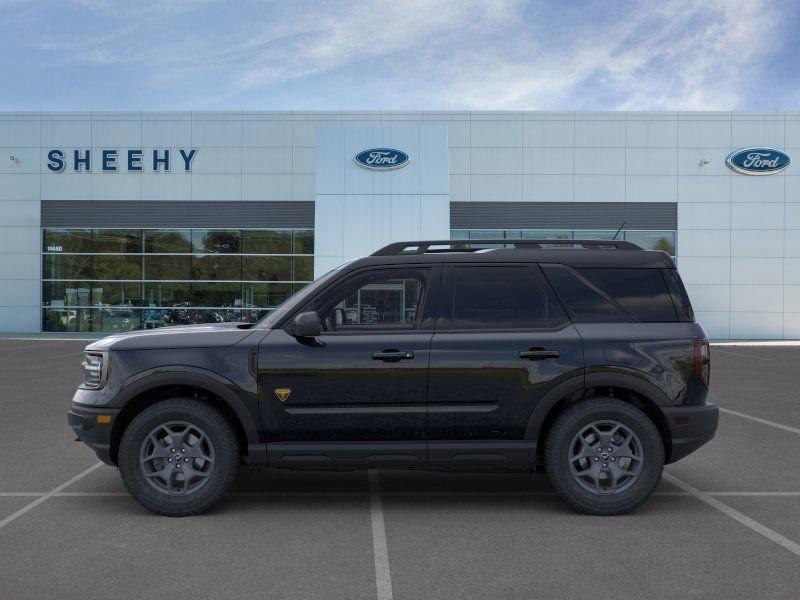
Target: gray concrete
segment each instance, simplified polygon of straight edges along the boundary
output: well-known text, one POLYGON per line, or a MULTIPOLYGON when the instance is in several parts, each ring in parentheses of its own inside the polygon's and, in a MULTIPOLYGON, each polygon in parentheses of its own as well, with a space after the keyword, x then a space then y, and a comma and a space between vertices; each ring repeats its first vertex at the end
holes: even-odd
MULTIPOLYGON (((51 496, 11 496, 50 492, 97 462, 90 451, 71 440, 64 413, 79 376, 81 342, 0 340, 0 522, 40 498, 39 504, 0 527, 0 598, 137 598, 176 595, 209 598, 377 598, 369 485, 365 472, 323 473, 243 470, 229 496, 209 514, 184 520, 151 516, 127 496, 115 469, 102 466, 51 496)), ((393 599, 546 598, 602 597, 791 598, 800 591, 800 556, 665 481, 652 499, 632 516, 599 519, 573 513, 555 496, 545 477, 516 474, 450 474, 381 470, 380 487, 393 599)), ((794 542, 800 542, 800 471, 795 460, 800 453, 800 435, 723 412, 718 438, 695 454, 668 468, 668 472, 704 492, 725 492, 713 497, 794 542)), ((800 348, 714 348, 711 392, 720 406, 796 428, 800 426, 800 399, 794 387, 800 348)))

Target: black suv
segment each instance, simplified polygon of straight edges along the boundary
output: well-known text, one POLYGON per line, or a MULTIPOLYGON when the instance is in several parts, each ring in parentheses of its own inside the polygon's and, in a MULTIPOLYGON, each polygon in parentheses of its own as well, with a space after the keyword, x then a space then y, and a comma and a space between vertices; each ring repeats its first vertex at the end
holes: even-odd
POLYGON ((144 506, 159 514, 178 516, 199 513, 218 501, 232 482, 241 462, 278 468, 335 469, 402 467, 450 470, 545 470, 562 498, 581 511, 606 515, 627 512, 643 502, 658 484, 665 463, 679 460, 714 437, 719 410, 707 400, 710 365, 709 345, 692 309, 674 264, 667 254, 616 241, 493 240, 396 243, 325 274, 255 324, 217 323, 117 334, 88 345, 84 353, 84 381, 73 398, 68 423, 105 463, 118 466, 128 491, 144 506))

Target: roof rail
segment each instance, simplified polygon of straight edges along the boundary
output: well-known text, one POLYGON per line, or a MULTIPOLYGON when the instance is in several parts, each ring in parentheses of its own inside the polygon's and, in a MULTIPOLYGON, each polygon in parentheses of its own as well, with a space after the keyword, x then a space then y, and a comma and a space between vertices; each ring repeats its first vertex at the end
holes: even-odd
POLYGON ((612 240, 548 239, 488 239, 486 240, 437 240, 398 242, 390 244, 374 252, 372 256, 402 255, 449 252, 475 252, 483 250, 489 250, 496 246, 518 249, 544 249, 556 247, 588 249, 617 250, 643 250, 632 242, 612 240))

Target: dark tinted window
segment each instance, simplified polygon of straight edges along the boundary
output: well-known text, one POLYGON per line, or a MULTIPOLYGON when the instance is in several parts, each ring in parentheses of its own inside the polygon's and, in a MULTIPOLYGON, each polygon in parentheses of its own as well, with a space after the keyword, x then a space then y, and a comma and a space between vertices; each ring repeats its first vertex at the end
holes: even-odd
POLYGON ((533 271, 527 267, 454 267, 450 274, 450 311, 453 328, 460 329, 503 328, 548 328, 557 326, 565 321, 563 310, 544 288, 533 271))
POLYGON ((672 300, 660 270, 656 269, 579 269, 580 274, 642 322, 671 322, 677 320, 672 300))
POLYGON ((561 265, 542 267, 575 322, 612 322, 637 320, 643 322, 673 322, 677 320, 671 298, 661 271, 656 269, 584 269, 574 270, 561 265))
POLYGON ((694 313, 688 295, 676 269, 664 269, 662 272, 672 295, 673 302, 677 312, 679 320, 685 322, 694 322, 694 313))

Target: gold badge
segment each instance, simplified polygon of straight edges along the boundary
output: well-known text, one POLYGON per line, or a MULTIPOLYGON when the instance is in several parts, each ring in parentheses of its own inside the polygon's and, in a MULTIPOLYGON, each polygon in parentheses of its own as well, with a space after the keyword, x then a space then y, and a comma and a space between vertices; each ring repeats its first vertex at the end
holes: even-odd
POLYGON ((288 398, 291 393, 291 389, 287 388, 277 388, 273 391, 282 403, 288 398))

